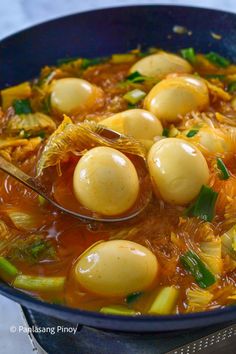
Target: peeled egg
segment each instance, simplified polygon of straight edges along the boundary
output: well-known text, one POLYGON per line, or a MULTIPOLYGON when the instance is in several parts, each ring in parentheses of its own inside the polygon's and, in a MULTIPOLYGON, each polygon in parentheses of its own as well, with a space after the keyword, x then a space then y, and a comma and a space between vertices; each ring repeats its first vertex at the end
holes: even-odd
POLYGON ((203 80, 190 75, 180 76, 168 78, 163 80, 153 87, 145 99, 144 104, 144 108, 151 112, 164 122, 174 122, 178 120, 180 115, 184 115, 194 110, 201 111, 205 109, 209 104, 209 95, 207 86, 203 80))
POLYGON ((114 115, 99 122, 103 125, 122 134, 128 135, 142 141, 151 140, 156 136, 161 136, 163 130, 162 125, 157 117, 151 113, 145 110, 141 109, 132 109, 125 111, 121 112, 114 115))
POLYGON ((75 265, 75 277, 78 282, 84 289, 102 296, 124 296, 137 291, 144 291, 152 285, 158 273, 158 261, 154 254, 147 248, 137 243, 126 240, 113 240, 96 244, 94 247, 90 247, 78 260, 75 265))
POLYGON ((178 205, 184 205, 190 202, 198 195, 203 184, 207 184, 209 177, 209 171, 207 163, 204 157, 197 147, 181 139, 175 138, 168 138, 159 141, 154 144, 150 150, 148 156, 148 166, 154 188, 154 190, 159 198, 160 195, 167 202, 178 205))
POLYGON ((159 80, 163 79, 167 75, 171 73, 191 73, 192 69, 191 65, 184 59, 176 55, 163 52, 153 54, 145 57, 140 60, 133 65, 130 70, 131 73, 136 72, 136 71, 145 76, 153 77, 159 80))
POLYGON ((73 176, 73 187, 76 198, 80 201, 81 204, 90 210, 103 215, 118 215, 128 210, 136 201, 139 191, 139 179, 135 168, 132 162, 122 153, 112 148, 106 147, 95 147, 84 154, 77 164, 73 176))
POLYGON ((89 109, 93 109, 99 104, 101 104, 101 100, 103 100, 103 91, 99 88, 85 80, 77 78, 63 78, 53 82, 51 92, 51 104, 53 109, 61 113, 70 114, 76 114, 84 110, 89 109))

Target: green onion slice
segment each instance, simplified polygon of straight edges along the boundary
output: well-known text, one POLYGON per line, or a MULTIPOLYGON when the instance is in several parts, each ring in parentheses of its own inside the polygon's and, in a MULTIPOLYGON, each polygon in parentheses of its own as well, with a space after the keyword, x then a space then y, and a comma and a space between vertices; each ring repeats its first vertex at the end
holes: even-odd
POLYGON ((108 58, 104 57, 97 57, 99 58, 94 58, 90 59, 86 58, 82 59, 81 69, 85 69, 84 70, 91 66, 94 66, 105 62, 108 58))
POLYGON ((222 74, 208 74, 204 76, 208 79, 215 79, 224 80, 226 76, 222 74))
POLYGON ((26 290, 35 291, 61 291, 63 290, 66 278, 64 277, 46 277, 38 276, 22 275, 18 275, 15 279, 13 283, 14 287, 26 290))
POLYGON ((195 202, 185 211, 185 215, 188 216, 193 216, 198 217, 205 221, 212 221, 214 217, 215 213, 215 206, 218 195, 218 193, 216 192, 211 188, 207 186, 203 185, 197 198, 195 202))
POLYGON ((125 300, 127 304, 130 304, 134 302, 140 298, 143 294, 143 292, 135 292, 133 293, 132 293, 128 295, 127 296, 125 300))
POLYGON ((57 66, 62 66, 60 65, 68 64, 77 60, 78 60, 78 57, 65 57, 67 58, 62 58, 57 60, 57 66))
POLYGON ((180 52, 181 52, 182 57, 191 63, 194 63, 196 60, 196 56, 194 48, 190 47, 191 48, 186 48, 181 50, 180 52))
POLYGON ((230 173, 226 166, 225 165, 222 159, 221 158, 217 158, 217 166, 220 171, 220 175, 221 179, 226 180, 230 178, 230 173))
POLYGON ((134 83, 141 83, 149 79, 148 77, 144 76, 137 71, 136 71, 132 73, 128 76, 127 75, 126 81, 128 81, 134 83))
POLYGON ((236 91, 236 81, 233 81, 229 83, 227 88, 229 93, 230 91, 231 93, 236 91))
POLYGON ((132 105, 136 104, 143 99, 146 95, 147 94, 143 91, 138 89, 134 89, 134 90, 127 92, 123 97, 127 102, 132 104, 132 105))
POLYGON ((111 306, 103 307, 100 310, 101 313, 115 315, 136 315, 137 313, 133 310, 121 305, 109 305, 111 306))
POLYGON ((225 68, 229 66, 230 65, 230 61, 229 60, 214 52, 211 52, 205 55, 205 56, 208 60, 209 61, 215 65, 219 67, 221 67, 225 68))
POLYGON ((13 101, 13 107, 15 111, 15 113, 19 115, 23 114, 27 114, 32 113, 32 109, 30 103, 31 102, 27 99, 17 99, 13 101))
POLYGON ((194 252, 190 250, 180 257, 180 260, 184 268, 191 273, 191 274, 195 279, 196 283, 202 288, 206 288, 210 286, 216 282, 216 280, 214 276, 201 260, 198 255, 194 252))
POLYGON ((186 136, 190 138, 196 135, 199 131, 200 130, 194 129, 193 129, 189 131, 186 136))
POLYGON ((1 278, 6 281, 12 281, 19 273, 18 269, 11 263, 5 258, 2 256, 0 256, 0 278, 1 278))
POLYGON ((169 132, 170 132, 168 128, 163 128, 162 136, 169 137, 169 132))
POLYGON ((177 301, 179 294, 179 290, 175 288, 172 286, 168 287, 164 287, 157 295, 148 312, 151 314, 166 315, 170 314, 172 313, 177 301))

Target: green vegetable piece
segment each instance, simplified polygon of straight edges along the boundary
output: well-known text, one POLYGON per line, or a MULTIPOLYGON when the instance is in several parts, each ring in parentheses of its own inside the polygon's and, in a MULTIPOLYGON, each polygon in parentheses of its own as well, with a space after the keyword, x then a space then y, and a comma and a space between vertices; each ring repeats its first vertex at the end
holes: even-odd
POLYGON ((117 64, 124 63, 128 63, 134 61, 134 60, 136 57, 136 55, 131 53, 127 53, 123 54, 113 54, 111 58, 111 62, 117 64))
POLYGON ((137 71, 136 71, 132 73, 128 76, 127 76, 126 80, 133 83, 141 83, 150 78, 147 77, 142 75, 137 71))
POLYGON ((191 48, 186 48, 181 50, 181 53, 182 57, 191 63, 194 63, 196 60, 196 56, 194 48, 190 47, 191 48))
POLYGON ((208 79, 215 79, 224 80, 226 76, 222 74, 208 74, 204 76, 208 79))
POLYGON ((230 91, 231 93, 236 91, 236 81, 233 81, 229 83, 227 88, 229 93, 230 91))
POLYGON ((186 136, 190 138, 196 135, 199 131, 200 130, 194 129, 192 130, 191 130, 188 132, 186 136))
POLYGON ((32 235, 25 238, 20 238, 14 242, 8 254, 8 255, 11 260, 15 260, 19 261, 23 260, 29 262, 27 263, 34 264, 40 262, 41 260, 52 259, 56 259, 56 252, 53 246, 49 240, 44 240, 41 236, 37 235, 32 235))
POLYGON ((205 55, 205 56, 208 60, 209 61, 215 65, 219 67, 221 67, 225 68, 229 66, 230 65, 230 61, 229 60, 214 52, 211 52, 205 55))
POLYGON ((77 57, 65 57, 67 58, 62 58, 57 60, 57 66, 62 66, 60 65, 68 64, 78 59, 77 57))
POLYGON ((136 315, 136 312, 133 310, 121 305, 113 305, 105 307, 104 307, 100 309, 100 312, 105 314, 120 315, 136 315))
POLYGON ((168 287, 166 287, 161 290, 152 304, 148 312, 151 314, 166 315, 171 314, 176 304, 179 294, 179 290, 175 288, 172 286, 168 287))
POLYGON ((104 57, 98 57, 100 58, 96 58, 90 59, 86 58, 82 59, 81 69, 85 70, 86 69, 91 66, 93 66, 103 63, 108 59, 104 57))
POLYGON ((43 197, 40 195, 38 195, 38 201, 41 206, 43 206, 47 204, 47 200, 43 197))
POLYGON ((167 128, 163 128, 162 136, 169 137, 169 129, 167 128))
POLYGON ((142 100, 146 95, 147 94, 143 91, 138 89, 134 89, 134 90, 127 92, 123 97, 127 102, 132 104, 132 105, 136 104, 142 100))
POLYGON ((46 114, 50 114, 52 112, 51 101, 51 95, 47 95, 42 102, 42 111, 46 114))
POLYGON ((195 279, 196 283, 202 288, 206 288, 210 286, 216 282, 216 280, 214 276, 201 260, 198 256, 197 254, 190 250, 180 257, 180 260, 184 268, 191 273, 191 274, 195 279))
POLYGON ((19 273, 18 269, 11 263, 5 258, 1 256, 0 257, 0 278, 4 280, 5 281, 12 281, 19 273))
POLYGON ((193 216, 198 217, 205 221, 212 221, 214 217, 215 213, 215 206, 218 195, 218 193, 216 192, 211 188, 207 186, 203 185, 197 198, 195 202, 186 210, 184 214, 187 216, 193 216))
POLYGON ((23 114, 27 114, 32 113, 32 110, 30 102, 28 99, 17 99, 13 101, 13 107, 15 111, 15 113, 19 115, 23 114))
POLYGON ((127 296, 125 300, 127 304, 130 304, 134 302, 140 298, 143 294, 143 292, 135 292, 133 293, 132 293, 128 295, 127 296))
POLYGON ((44 292, 53 291, 62 291, 64 287, 66 277, 44 277, 38 276, 22 275, 18 275, 15 279, 13 283, 13 286, 24 290, 35 291, 46 291, 44 292))
POLYGON ((224 180, 226 180, 230 178, 230 173, 226 166, 225 165, 222 159, 221 158, 217 158, 217 166, 220 171, 220 178, 224 180))
POLYGON ((135 104, 128 103, 127 108, 129 109, 133 109, 137 108, 137 105, 135 104))

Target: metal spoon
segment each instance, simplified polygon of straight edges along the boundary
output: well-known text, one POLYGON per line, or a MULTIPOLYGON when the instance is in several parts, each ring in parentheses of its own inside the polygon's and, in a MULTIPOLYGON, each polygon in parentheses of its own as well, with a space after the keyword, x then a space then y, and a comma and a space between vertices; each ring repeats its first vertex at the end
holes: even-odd
POLYGON ((151 195, 145 199, 145 201, 140 208, 132 211, 128 215, 109 218, 110 217, 96 217, 82 214, 72 210, 70 210, 57 203, 43 185, 35 178, 30 176, 17 167, 0 156, 0 170, 1 170, 10 175, 17 180, 40 195, 44 198, 54 206, 63 212, 72 216, 80 219, 81 221, 88 222, 94 221, 95 222, 105 222, 110 223, 117 222, 121 222, 129 220, 135 217, 142 212, 150 201, 151 195))

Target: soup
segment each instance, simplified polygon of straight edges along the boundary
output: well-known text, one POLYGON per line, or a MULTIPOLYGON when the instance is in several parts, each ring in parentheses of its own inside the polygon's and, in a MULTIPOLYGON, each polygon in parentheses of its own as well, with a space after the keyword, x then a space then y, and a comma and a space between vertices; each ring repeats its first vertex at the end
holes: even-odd
POLYGON ((76 308, 122 315, 161 315, 204 311, 234 305, 236 298, 236 79, 236 66, 218 53, 198 54, 191 47, 174 54, 151 48, 145 52, 138 49, 104 58, 66 58, 58 61, 57 65, 43 68, 37 79, 1 90, 0 155, 39 180, 61 206, 98 217, 124 216, 135 208, 141 207, 144 197, 150 199, 146 209, 133 219, 122 223, 86 223, 62 213, 35 193, 2 172, 0 176, 0 278, 12 286, 48 302, 63 304, 76 308))

